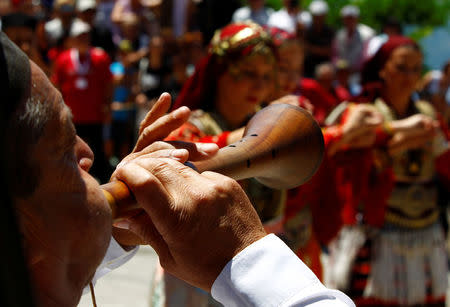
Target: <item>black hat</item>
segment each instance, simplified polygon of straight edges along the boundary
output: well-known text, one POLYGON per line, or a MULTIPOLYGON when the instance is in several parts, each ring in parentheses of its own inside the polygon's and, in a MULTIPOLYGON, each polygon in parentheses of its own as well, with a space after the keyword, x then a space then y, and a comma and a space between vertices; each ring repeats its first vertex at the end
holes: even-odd
MULTIPOLYGON (((0 191, 1 195, 0 208, 0 242, 9 248, 7 253, 1 253, 0 260, 0 279, 9 281, 1 284, 5 287, 0 299, 0 305, 5 306, 33 306, 30 285, 26 270, 26 267, 23 255, 22 246, 16 220, 16 216, 10 193, 9 182, 6 177, 6 156, 4 150, 0 150, 0 191)), ((0 31, 0 143, 2 147, 6 139, 6 131, 5 127, 14 112, 25 99, 29 96, 30 90, 31 73, 29 61, 26 55, 15 45, 10 41, 4 33, 0 31)))
POLYGON ((31 85, 31 71, 29 59, 4 33, 0 31, 0 101, 0 110, 1 126, 5 125, 9 120, 14 112, 19 106, 23 102, 29 97, 31 85))

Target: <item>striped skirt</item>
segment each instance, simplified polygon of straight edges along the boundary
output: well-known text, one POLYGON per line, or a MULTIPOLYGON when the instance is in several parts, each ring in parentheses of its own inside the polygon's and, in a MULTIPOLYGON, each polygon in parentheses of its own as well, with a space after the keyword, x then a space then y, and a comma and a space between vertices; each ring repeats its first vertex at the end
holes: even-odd
MULTIPOLYGON (((447 284, 447 256, 445 248, 445 238, 439 222, 427 227, 419 229, 406 229, 391 225, 387 225, 379 232, 364 241, 359 240, 354 243, 360 246, 348 270, 348 288, 344 290, 354 299, 357 306, 403 306, 426 305, 444 306, 447 284)), ((329 266, 336 264, 333 260, 333 252, 331 253, 329 266)), ((341 244, 346 241, 346 238, 340 238, 341 244)), ((346 246, 352 245, 347 241, 346 246)))

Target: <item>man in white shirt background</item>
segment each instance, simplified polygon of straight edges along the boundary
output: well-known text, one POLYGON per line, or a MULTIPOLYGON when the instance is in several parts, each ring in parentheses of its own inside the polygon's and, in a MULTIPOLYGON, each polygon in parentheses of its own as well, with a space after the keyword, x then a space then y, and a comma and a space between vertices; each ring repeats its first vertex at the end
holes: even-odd
POLYGON ((370 27, 359 22, 360 11, 358 7, 351 5, 347 5, 342 8, 340 13, 344 27, 337 31, 333 44, 333 61, 335 62, 340 59, 344 59, 349 63, 351 71, 354 73, 360 71, 364 56, 364 52, 367 42, 375 35, 375 31, 370 27))
POLYGON ((283 0, 283 7, 279 10, 275 12, 269 17, 268 26, 272 27, 276 27, 290 33, 299 34, 300 37, 302 37, 304 32, 310 25, 312 21, 312 17, 309 12, 301 9, 299 0, 283 0))
POLYGON ((273 9, 265 6, 265 0, 249 0, 247 6, 243 6, 235 11, 232 17, 232 22, 237 22, 252 21, 259 24, 263 26, 267 24, 270 16, 274 11, 273 9))

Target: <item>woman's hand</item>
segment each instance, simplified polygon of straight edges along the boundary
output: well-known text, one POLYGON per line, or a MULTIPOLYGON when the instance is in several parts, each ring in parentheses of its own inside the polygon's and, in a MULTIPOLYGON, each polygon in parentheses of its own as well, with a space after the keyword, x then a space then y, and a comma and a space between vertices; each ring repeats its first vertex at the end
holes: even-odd
POLYGON ((364 104, 356 105, 350 108, 349 111, 346 122, 343 124, 342 129, 343 136, 342 137, 348 145, 352 146, 352 143, 358 140, 363 136, 365 136, 369 133, 370 134, 375 134, 375 129, 383 122, 383 118, 381 114, 372 106, 364 104))
POLYGON ((391 154, 396 154, 403 151, 425 147, 430 145, 439 128, 439 123, 430 117, 422 114, 417 114, 404 119, 391 122, 390 128, 394 134, 388 144, 389 152, 391 154))
POLYGON ((434 130, 439 127, 439 123, 435 120, 428 116, 421 114, 416 114, 401 120, 391 121, 390 125, 394 133, 402 132, 413 135, 424 131, 424 130, 429 132, 434 130))
POLYGON ((342 126, 342 135, 340 140, 330 145, 327 153, 332 156, 339 150, 354 148, 352 149, 369 147, 374 144, 376 137, 376 129, 380 126, 383 121, 382 115, 372 106, 364 104, 359 105, 354 105, 348 109, 347 119, 342 126))

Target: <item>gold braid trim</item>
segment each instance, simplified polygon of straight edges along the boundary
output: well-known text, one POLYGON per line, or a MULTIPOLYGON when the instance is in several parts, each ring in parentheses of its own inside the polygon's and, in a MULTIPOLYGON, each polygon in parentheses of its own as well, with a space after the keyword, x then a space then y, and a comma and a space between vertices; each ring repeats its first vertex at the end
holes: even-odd
POLYGON ((432 212, 429 216, 419 219, 415 219, 413 220, 396 215, 398 214, 394 214, 391 212, 387 212, 386 215, 386 221, 393 224, 397 225, 401 227, 410 228, 423 228, 432 224, 438 219, 439 215, 439 213, 437 209, 436 211, 432 212))

